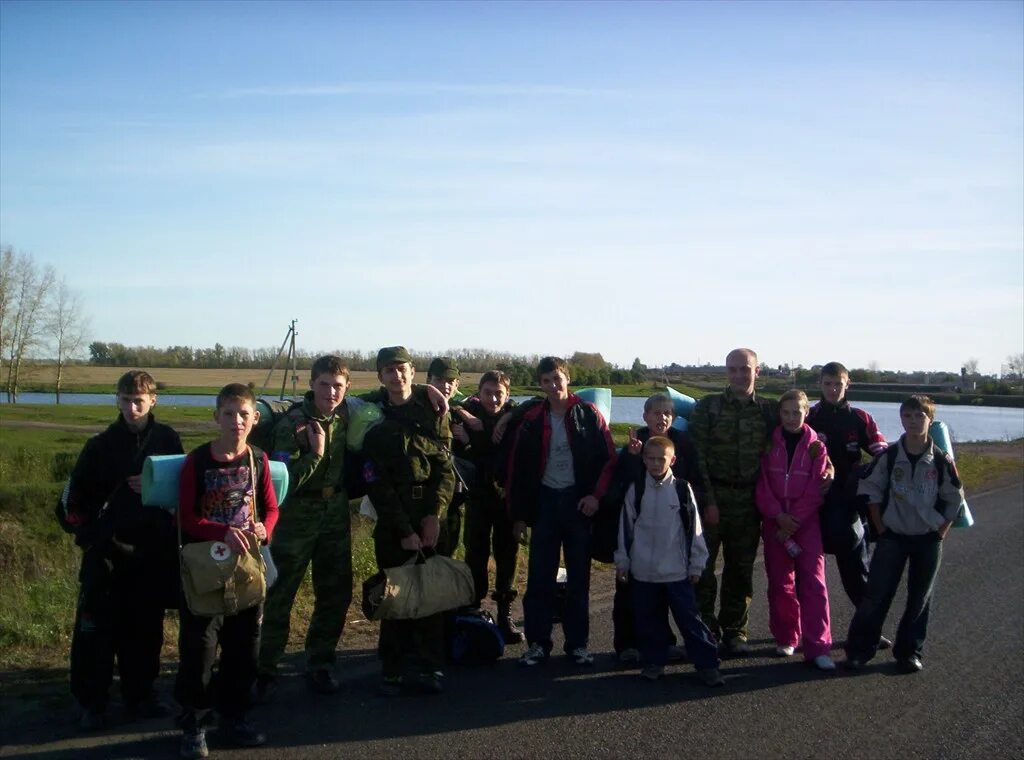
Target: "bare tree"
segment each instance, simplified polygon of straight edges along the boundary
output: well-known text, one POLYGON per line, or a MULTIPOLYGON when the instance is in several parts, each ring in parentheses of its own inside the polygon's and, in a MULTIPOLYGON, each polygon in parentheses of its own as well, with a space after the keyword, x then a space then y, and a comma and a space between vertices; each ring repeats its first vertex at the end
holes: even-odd
POLYGON ((9 362, 6 388, 8 403, 17 402, 18 385, 21 370, 25 360, 41 341, 46 304, 56 278, 55 271, 52 266, 46 266, 40 271, 29 253, 14 256, 10 286, 9 323, 4 339, 9 362))
POLYGON ((1024 376, 1024 353, 1018 353, 1007 356, 1006 362, 1008 369, 1010 375, 1019 376, 1024 376))
POLYGON ((10 306, 13 287, 13 281, 15 266, 15 255, 12 247, 4 246, 0 252, 0 370, 2 370, 3 349, 7 344, 8 337, 12 319, 10 306))
POLYGON ((75 356, 83 347, 86 341, 89 325, 84 313, 80 296, 68 286, 66 279, 62 278, 57 285, 53 295, 49 319, 46 326, 56 352, 57 367, 55 388, 57 405, 61 400, 61 392, 64 369, 69 359, 75 356))
POLYGON ((971 357, 963 363, 963 372, 966 377, 972 377, 978 374, 979 359, 971 357))

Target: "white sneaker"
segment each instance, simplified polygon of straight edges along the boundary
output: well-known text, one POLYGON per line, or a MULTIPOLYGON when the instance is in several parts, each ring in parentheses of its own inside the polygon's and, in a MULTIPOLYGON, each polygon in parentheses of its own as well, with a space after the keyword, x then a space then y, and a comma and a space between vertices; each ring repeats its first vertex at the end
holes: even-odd
POLYGON ((789 645, 781 646, 777 646, 775 651, 778 656, 783 657, 789 657, 793 655, 795 651, 795 647, 789 645))
POLYGON ((519 664, 526 666, 534 666, 539 664, 547 658, 547 653, 540 644, 536 643, 530 646, 524 654, 519 657, 519 664))
POLYGON ((829 655, 820 655, 813 660, 814 664, 819 670, 826 671, 833 671, 836 669, 836 665, 829 655))
POLYGON ((618 655, 619 662, 624 663, 637 663, 640 659, 640 654, 637 648, 628 648, 621 651, 618 655))
POLYGON ((571 656, 577 665, 588 666, 594 664, 594 656, 584 647, 580 647, 571 651, 571 656))

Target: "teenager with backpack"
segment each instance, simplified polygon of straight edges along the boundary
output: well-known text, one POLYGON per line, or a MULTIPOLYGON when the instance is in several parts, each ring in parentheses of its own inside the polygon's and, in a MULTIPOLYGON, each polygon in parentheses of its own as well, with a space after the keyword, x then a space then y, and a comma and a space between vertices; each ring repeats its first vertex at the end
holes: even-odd
POLYGON ((964 495, 962 486, 954 461, 936 446, 928 434, 929 426, 935 415, 935 404, 928 396, 912 395, 900 405, 900 417, 905 433, 890 449, 876 456, 858 485, 858 493, 867 497, 870 520, 878 538, 871 564, 865 596, 851 623, 846 644, 847 666, 854 670, 862 668, 876 653, 883 624, 903 574, 904 567, 909 564, 906 606, 898 628, 892 651, 902 672, 913 673, 923 669, 922 657, 935 581, 941 559, 943 542, 959 511, 964 495))

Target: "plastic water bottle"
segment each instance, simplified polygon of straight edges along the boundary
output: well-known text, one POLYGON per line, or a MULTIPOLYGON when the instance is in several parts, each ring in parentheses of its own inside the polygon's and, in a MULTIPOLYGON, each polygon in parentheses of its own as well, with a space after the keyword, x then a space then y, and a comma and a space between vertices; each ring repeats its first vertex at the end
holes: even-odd
POLYGON ((802 549, 794 539, 790 537, 784 543, 784 547, 790 557, 795 558, 802 552, 802 549))

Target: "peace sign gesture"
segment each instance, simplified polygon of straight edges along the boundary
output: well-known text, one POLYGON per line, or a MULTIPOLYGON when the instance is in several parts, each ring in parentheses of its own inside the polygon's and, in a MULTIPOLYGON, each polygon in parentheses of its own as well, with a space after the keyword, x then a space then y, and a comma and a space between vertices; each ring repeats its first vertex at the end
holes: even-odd
POLYGON ((629 442, 627 446, 629 453, 635 455, 640 455, 643 447, 643 443, 637 436, 635 428, 629 428, 629 442))

